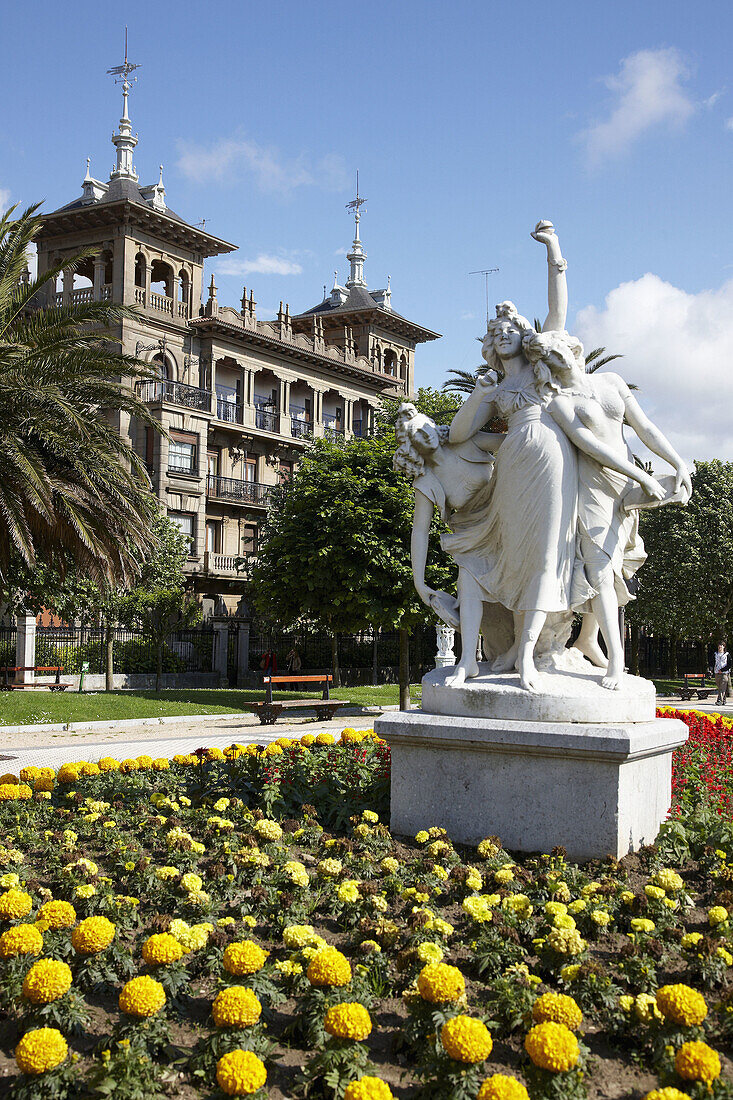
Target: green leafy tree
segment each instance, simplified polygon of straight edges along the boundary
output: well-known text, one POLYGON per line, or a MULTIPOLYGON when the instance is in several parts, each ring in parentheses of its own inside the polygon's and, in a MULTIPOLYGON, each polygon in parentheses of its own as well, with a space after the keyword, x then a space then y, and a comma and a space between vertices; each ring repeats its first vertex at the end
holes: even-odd
MULTIPOLYGON (((0 598, 11 585, 14 555, 31 566, 39 559, 63 574, 70 560, 96 582, 127 583, 137 575, 139 560, 147 556, 152 546, 151 524, 157 508, 144 465, 114 426, 120 412, 157 425, 130 387, 118 379, 142 377, 144 366, 115 350, 122 318, 135 312, 103 300, 62 307, 39 305, 52 297, 60 267, 53 268, 32 280, 27 277, 27 251, 42 224, 35 205, 14 219, 14 206, 0 218, 0 598)), ((74 268, 88 253, 83 253, 63 266, 74 268)))
POLYGON ((676 641, 680 638, 698 638, 707 645, 719 640, 733 637, 733 463, 713 461, 696 461, 692 479, 692 496, 686 507, 666 507, 643 512, 641 530, 649 558, 640 573, 640 586, 637 600, 627 607, 630 623, 644 625, 659 635, 670 637, 672 658, 669 673, 676 676, 676 641))
MULTIPOLYGON (((340 632, 355 632, 370 625, 400 632, 400 706, 409 706, 409 629, 433 619, 430 611, 419 600, 413 586, 410 555, 413 501, 410 483, 391 468, 395 444, 386 413, 374 438, 343 443, 320 439, 312 443, 293 479, 273 492, 261 550, 252 577, 252 595, 258 614, 288 627, 300 622, 314 623, 332 634, 334 667, 337 672, 337 637, 340 632)), ((447 589, 455 580, 454 568, 438 547, 439 522, 434 520, 428 564, 429 585, 447 589)))
POLYGON ((189 539, 167 515, 159 514, 154 521, 154 528, 157 550, 143 565, 138 585, 128 593, 119 595, 115 609, 120 622, 143 630, 153 640, 156 654, 156 691, 160 690, 163 661, 163 652, 167 637, 174 631, 189 629, 201 622, 201 610, 193 595, 185 590, 186 580, 182 569, 189 552, 189 539))

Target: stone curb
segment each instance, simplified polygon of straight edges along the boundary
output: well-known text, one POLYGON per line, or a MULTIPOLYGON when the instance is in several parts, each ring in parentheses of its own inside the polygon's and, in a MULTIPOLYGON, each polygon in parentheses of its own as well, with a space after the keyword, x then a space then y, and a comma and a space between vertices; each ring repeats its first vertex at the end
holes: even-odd
MULTIPOLYGON (((176 715, 118 720, 110 719, 80 722, 48 724, 0 725, 0 734, 43 733, 70 732, 88 730, 93 732, 111 729, 123 731, 129 729, 166 724, 238 720, 254 718, 253 712, 223 712, 212 714, 176 715)), ((397 705, 367 706, 360 708, 345 708, 339 712, 340 716, 349 717, 384 713, 398 709, 397 705)))

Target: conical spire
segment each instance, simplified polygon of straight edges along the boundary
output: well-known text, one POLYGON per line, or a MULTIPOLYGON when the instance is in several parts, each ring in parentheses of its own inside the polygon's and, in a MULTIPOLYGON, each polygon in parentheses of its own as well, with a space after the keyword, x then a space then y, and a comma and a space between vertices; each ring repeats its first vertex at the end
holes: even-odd
POLYGON ((357 170, 356 183, 356 198, 347 204, 347 209, 353 210, 355 219, 355 236, 353 242, 352 250, 347 256, 351 266, 350 275, 345 284, 347 288, 357 286, 367 288, 367 283, 364 277, 364 263, 367 257, 360 239, 359 227, 361 218, 360 208, 367 200, 359 196, 359 183, 357 170))
POLYGON ((137 182, 138 178, 133 162, 133 151, 138 141, 137 135, 133 135, 128 110, 128 97, 131 86, 129 79, 131 72, 140 66, 128 62, 127 53, 127 27, 125 33, 125 57, 123 65, 112 68, 107 72, 117 78, 121 77, 123 93, 123 110, 119 125, 119 130, 111 139, 117 150, 117 156, 116 165, 111 174, 110 180, 115 179, 127 178, 137 182))

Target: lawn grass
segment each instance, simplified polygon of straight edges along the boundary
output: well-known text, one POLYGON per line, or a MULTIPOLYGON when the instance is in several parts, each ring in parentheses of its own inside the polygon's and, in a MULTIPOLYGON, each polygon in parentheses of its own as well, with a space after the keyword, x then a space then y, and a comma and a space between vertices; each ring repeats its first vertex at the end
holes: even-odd
MULTIPOLYGON (((200 689, 149 691, 76 692, 55 693, 44 691, 0 692, 0 725, 50 724, 102 720, 110 721, 140 718, 240 713, 247 702, 263 700, 263 688, 250 689, 200 689)), ((394 684, 333 689, 332 698, 344 699, 360 706, 384 706, 398 703, 398 686, 394 684)), ((283 693, 273 692, 275 699, 320 699, 320 692, 283 693)), ((411 685, 412 702, 420 701, 420 685, 411 685)))

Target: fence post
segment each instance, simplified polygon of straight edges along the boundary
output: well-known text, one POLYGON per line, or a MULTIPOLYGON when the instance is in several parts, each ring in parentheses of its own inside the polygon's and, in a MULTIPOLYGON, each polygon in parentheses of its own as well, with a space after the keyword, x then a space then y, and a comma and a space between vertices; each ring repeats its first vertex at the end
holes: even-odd
POLYGON ((243 686, 244 678, 249 669, 249 655, 250 625, 250 621, 240 621, 239 625, 236 682, 238 687, 243 686))
POLYGON ((35 682, 35 675, 33 669, 36 663, 36 615, 17 615, 16 622, 17 627, 16 640, 16 665, 21 666, 21 670, 15 674, 15 683, 31 684, 35 682), (22 666, 29 666, 31 671, 24 671, 22 666))
POLYGON ((229 626, 227 618, 214 618, 213 622, 214 632, 214 663, 213 670, 218 673, 221 681, 227 684, 228 680, 228 644, 229 626))

